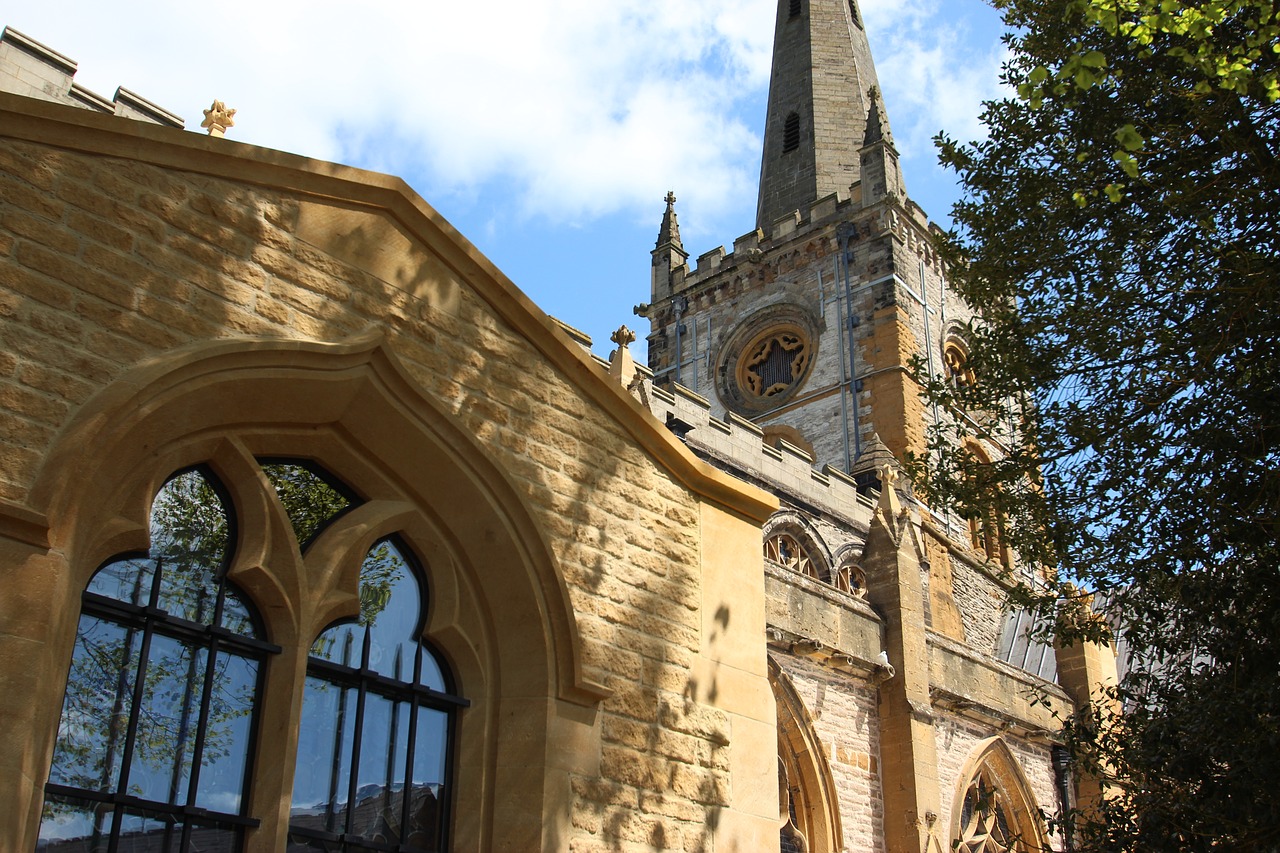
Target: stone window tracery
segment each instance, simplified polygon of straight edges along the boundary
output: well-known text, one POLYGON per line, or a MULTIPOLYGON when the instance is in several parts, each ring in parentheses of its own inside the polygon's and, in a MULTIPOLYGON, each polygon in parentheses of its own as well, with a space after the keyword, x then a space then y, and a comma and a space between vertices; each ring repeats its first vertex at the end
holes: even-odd
POLYGON ((992 781, 988 770, 984 768, 970 782, 963 801, 960 823, 961 830, 956 849, 960 853, 1004 853, 1015 850, 1016 833, 1011 829, 1008 806, 992 781))
POLYGON ((977 382, 974 372, 969 364, 968 354, 959 342, 952 340, 946 342, 943 352, 943 360, 948 380, 956 387, 961 389, 971 387, 977 382))
POLYGON ((795 397, 805 385, 813 368, 818 340, 816 325, 803 305, 779 304, 764 309, 740 323, 719 348, 716 367, 717 391, 727 408, 748 418, 775 410, 795 397))
POLYGON ((1034 798, 1016 759, 1001 736, 986 739, 977 746, 962 771, 952 804, 951 833, 951 848, 959 853, 1024 853, 1047 849, 1043 824, 1034 798))
POLYGON ((842 591, 860 598, 866 598, 866 579, 865 574, 861 568, 855 564, 849 564, 842 567, 833 574, 833 586, 842 591))
MULTIPOLYGON (((280 716, 279 697, 298 694, 277 680, 268 692, 266 659, 282 650, 270 642, 251 600, 233 584, 239 526, 268 523, 264 517, 238 518, 232 498, 259 483, 269 485, 294 537, 294 553, 308 553, 324 540, 333 553, 315 555, 317 564, 337 566, 360 555, 340 552, 349 538, 323 539, 327 527, 361 503, 355 493, 312 462, 275 459, 245 460, 259 476, 241 476, 228 491, 208 467, 187 468, 168 479, 151 503, 149 551, 114 556, 93 574, 85 589, 41 819, 39 849, 126 853, 139 850, 239 852, 263 816, 249 813, 259 719, 280 716)), ((289 851, 431 853, 447 849, 456 711, 468 703, 454 694, 450 673, 423 638, 428 589, 424 572, 406 546, 392 536, 378 541, 363 557, 358 594, 360 616, 331 625, 316 638, 301 686, 302 705, 289 728, 299 738, 289 831, 289 851)), ((269 511, 270 500, 248 505, 269 511)))
POLYGON ((764 548, 764 556, 768 559, 787 568, 815 579, 819 579, 819 573, 806 549, 792 535, 785 533, 779 533, 766 538, 764 548))
POLYGON ((405 549, 394 540, 382 540, 368 552, 360 574, 360 615, 327 629, 313 643, 307 669, 290 824, 291 850, 360 851, 368 841, 387 851, 444 851, 448 823, 449 737, 454 711, 465 703, 452 692, 440 661, 420 639, 425 586, 405 549))

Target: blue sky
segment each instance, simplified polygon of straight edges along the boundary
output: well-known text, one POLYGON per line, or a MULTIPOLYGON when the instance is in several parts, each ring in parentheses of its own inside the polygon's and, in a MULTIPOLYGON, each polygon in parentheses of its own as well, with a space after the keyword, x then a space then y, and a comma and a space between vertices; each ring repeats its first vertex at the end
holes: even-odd
MULTIPOLYGON (((218 5, 146 0, 13 5, 0 20, 79 62, 78 83, 109 97, 121 85, 182 116, 197 133, 203 110, 216 96, 238 111, 231 138, 399 175, 456 226, 547 312, 593 336, 597 353, 608 354, 610 332, 625 322, 642 338, 633 348, 641 358, 648 324, 632 315, 632 306, 648 300, 649 260, 668 189, 675 191, 685 247, 693 258, 752 230, 776 0, 487 0, 483 4, 425 0, 357 5, 321 0, 225 0, 218 5)), ((964 140, 979 136, 978 104, 999 93, 997 75, 1003 53, 998 15, 981 0, 860 0, 910 196, 941 223, 956 194, 953 178, 938 167, 930 139, 941 128, 964 140)))

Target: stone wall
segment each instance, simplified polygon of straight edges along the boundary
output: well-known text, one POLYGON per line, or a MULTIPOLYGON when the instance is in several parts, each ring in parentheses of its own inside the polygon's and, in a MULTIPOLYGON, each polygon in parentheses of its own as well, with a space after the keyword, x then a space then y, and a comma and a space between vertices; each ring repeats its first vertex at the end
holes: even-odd
MULTIPOLYGON (((962 777, 966 763, 977 746, 992 735, 991 729, 969 720, 939 714, 935 722, 938 759, 941 809, 937 825, 944 842, 944 849, 949 849, 951 829, 954 817, 952 810, 958 787, 969 780, 962 777)), ((1002 738, 1017 761, 1038 807, 1050 814, 1055 814, 1059 808, 1049 747, 1046 743, 1029 741, 1006 735, 1002 738)), ((1049 839, 1053 850, 1063 850, 1061 837, 1053 836, 1049 839)))
MULTIPOLYGON (((140 144, 163 160, 209 161, 256 178, 250 183, 135 159, 90 154, 17 139, 0 139, 0 263, 5 270, 0 298, 0 399, 6 410, 0 442, 0 493, 11 515, 34 517, 25 507, 70 485, 44 482, 50 450, 92 400, 151 365, 221 340, 342 342, 373 335, 402 367, 414 388, 480 447, 526 505, 566 590, 578 644, 575 680, 603 698, 589 715, 568 711, 549 698, 557 729, 525 731, 526 750, 557 767, 532 787, 543 801, 523 803, 509 792, 489 807, 491 825, 464 835, 464 848, 523 824, 521 849, 612 849, 632 843, 687 850, 711 849, 715 835, 749 846, 759 829, 752 778, 772 773, 772 710, 765 703, 762 580, 733 586, 714 578, 719 564, 758 554, 758 528, 714 509, 643 448, 645 440, 686 466, 697 465, 653 425, 643 442, 618 424, 617 407, 635 407, 619 389, 582 393, 582 383, 603 383, 598 375, 570 382, 565 371, 595 368, 509 285, 480 285, 497 274, 443 223, 405 204, 394 216, 272 184, 279 161, 289 159, 297 185, 320 182, 303 161, 221 141, 142 135, 140 144), (700 536, 715 530, 722 555, 707 555, 700 536), (429 249, 416 236, 425 228, 438 242, 429 249), (401 220, 418 216, 413 232, 401 220)), ((25 762, 35 791, 45 771, 58 691, 50 675, 37 693, 50 695, 31 719, 44 752, 25 762)), ((102 132, 108 150, 135 144, 114 126, 102 132)), ((511 742, 520 720, 494 716, 495 731, 511 742)), ((6 117, 0 128, 33 128, 43 120, 6 117)), ((0 656, 5 672, 16 661, 11 652, 0 656)), ((47 132, 64 132, 56 113, 47 132)), ((94 127, 71 132, 92 138, 94 127)))
POLYGON ((843 834, 843 850, 883 850, 883 801, 879 766, 880 744, 876 687, 865 680, 837 672, 805 659, 780 655, 775 657, 809 712, 812 726, 822 744, 839 796, 839 810, 843 834))

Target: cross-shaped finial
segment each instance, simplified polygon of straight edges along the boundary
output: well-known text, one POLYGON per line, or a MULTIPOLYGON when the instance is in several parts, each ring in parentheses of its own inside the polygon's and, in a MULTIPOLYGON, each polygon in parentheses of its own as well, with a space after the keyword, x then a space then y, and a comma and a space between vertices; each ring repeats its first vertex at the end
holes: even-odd
POLYGON ((666 196, 665 200, 668 206, 672 206, 677 200, 675 196, 673 191, 669 191, 666 196))

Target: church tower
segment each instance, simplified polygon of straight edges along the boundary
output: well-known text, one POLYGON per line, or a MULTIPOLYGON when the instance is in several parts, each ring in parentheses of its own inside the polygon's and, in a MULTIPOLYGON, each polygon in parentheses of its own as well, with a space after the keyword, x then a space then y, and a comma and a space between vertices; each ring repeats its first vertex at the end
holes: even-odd
POLYGON ((691 269, 675 223, 675 197, 670 193, 653 256, 651 301, 637 309, 650 319, 649 365, 659 386, 681 385, 708 400, 715 417, 739 416, 762 429, 769 443, 787 442, 812 454, 815 462, 866 480, 887 455, 923 450, 927 424, 938 414, 925 408, 909 364, 918 355, 938 376, 945 372, 944 350, 962 365, 962 343, 955 332, 968 316, 962 302, 947 291, 939 261, 928 240, 932 226, 919 206, 908 198, 857 0, 779 0, 755 229, 732 242, 700 255, 691 269))

